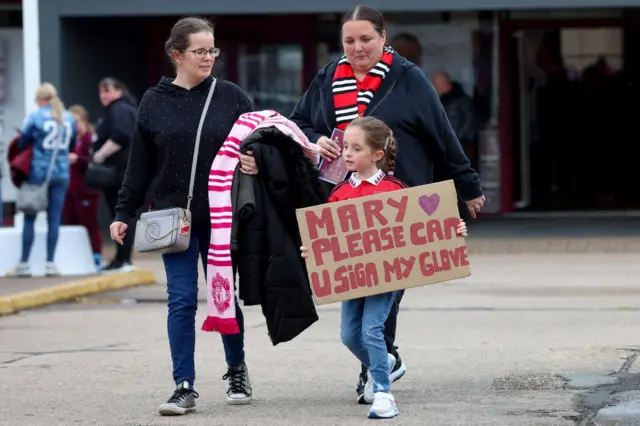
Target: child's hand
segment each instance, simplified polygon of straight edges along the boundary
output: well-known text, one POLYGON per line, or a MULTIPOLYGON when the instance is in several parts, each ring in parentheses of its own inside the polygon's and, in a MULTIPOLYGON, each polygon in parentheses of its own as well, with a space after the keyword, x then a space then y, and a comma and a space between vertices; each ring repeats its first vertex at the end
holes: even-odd
POLYGON ((467 227, 465 221, 461 219, 456 231, 458 236, 465 237, 467 237, 468 236, 467 231, 467 227))
MULTIPOLYGON (((301 253, 301 257, 305 259, 309 258, 308 257, 308 249, 306 247, 302 246, 301 248, 300 246, 301 253)), ((465 229, 466 231, 466 226, 465 229)))

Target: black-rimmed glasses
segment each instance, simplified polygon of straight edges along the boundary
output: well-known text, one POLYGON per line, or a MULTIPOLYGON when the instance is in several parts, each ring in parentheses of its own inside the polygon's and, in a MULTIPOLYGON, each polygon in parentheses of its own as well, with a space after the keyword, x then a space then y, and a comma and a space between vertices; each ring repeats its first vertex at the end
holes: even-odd
POLYGON ((193 53, 196 58, 199 59, 204 59, 207 55, 208 54, 212 56, 214 58, 218 57, 220 53, 220 49, 218 48, 207 49, 201 48, 203 49, 189 50, 185 50, 192 53, 193 53))

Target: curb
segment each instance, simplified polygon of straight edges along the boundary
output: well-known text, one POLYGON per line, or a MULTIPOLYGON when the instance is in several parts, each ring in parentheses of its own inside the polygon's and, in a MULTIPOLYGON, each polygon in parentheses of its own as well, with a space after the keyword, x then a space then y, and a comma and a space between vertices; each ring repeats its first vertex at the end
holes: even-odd
POLYGON ((39 307, 78 297, 109 291, 144 285, 156 284, 156 277, 152 270, 138 269, 134 271, 114 274, 73 281, 67 283, 6 296, 0 298, 0 316, 10 315, 26 309, 39 307))

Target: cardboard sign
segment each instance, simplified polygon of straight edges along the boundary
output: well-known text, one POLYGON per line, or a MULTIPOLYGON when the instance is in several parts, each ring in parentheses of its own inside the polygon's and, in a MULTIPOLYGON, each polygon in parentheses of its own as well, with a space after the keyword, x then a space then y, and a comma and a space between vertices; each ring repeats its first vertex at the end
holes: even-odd
MULTIPOLYGON (((320 179, 330 183, 336 185, 344 180, 348 174, 348 170, 341 155, 340 157, 335 160, 331 161, 322 160, 319 166, 320 179)), ((335 128, 330 138, 337 143, 341 151, 344 147, 343 140, 344 132, 335 128)))
POLYGON ((313 294, 317 304, 324 304, 466 277, 470 275, 469 263, 465 239, 457 236, 456 229, 460 221, 457 204, 457 195, 452 181, 438 183, 297 210, 297 218, 303 245, 310 251, 306 263, 313 294))

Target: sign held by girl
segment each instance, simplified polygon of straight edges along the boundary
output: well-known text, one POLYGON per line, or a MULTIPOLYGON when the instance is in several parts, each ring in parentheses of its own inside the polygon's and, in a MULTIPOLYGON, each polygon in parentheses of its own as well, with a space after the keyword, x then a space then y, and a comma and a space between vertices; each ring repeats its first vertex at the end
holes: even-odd
POLYGON ((457 206, 457 196, 453 181, 442 182, 389 192, 378 193, 360 198, 353 198, 298 210, 297 215, 312 290, 317 304, 324 304, 467 277, 471 274, 466 242, 459 232, 460 219, 457 206))

